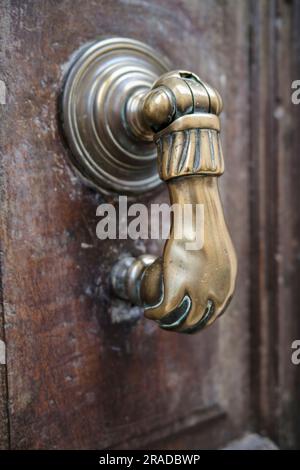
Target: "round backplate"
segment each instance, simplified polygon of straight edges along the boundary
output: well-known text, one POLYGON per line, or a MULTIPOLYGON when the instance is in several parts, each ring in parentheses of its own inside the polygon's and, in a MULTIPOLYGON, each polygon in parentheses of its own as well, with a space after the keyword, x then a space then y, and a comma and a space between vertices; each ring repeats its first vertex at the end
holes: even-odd
POLYGON ((125 119, 126 104, 129 98, 137 93, 149 90, 157 78, 171 68, 166 59, 148 46, 135 40, 122 38, 107 38, 88 45, 79 53, 68 75, 64 86, 62 108, 63 126, 70 149, 73 163, 87 183, 106 193, 137 194, 158 186, 161 182, 157 171, 156 150, 153 142, 139 140, 130 130, 125 119))

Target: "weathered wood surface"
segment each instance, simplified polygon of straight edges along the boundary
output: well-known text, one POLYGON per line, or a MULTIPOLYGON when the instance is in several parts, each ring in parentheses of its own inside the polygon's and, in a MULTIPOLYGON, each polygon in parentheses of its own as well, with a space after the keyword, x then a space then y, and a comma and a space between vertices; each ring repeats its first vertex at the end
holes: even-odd
POLYGON ((300 2, 271 1, 253 2, 251 9, 251 52, 250 56, 251 72, 250 116, 251 132, 251 257, 251 301, 250 305, 251 325, 251 405, 256 429, 265 433, 279 443, 281 448, 299 446, 299 369, 291 362, 292 342, 300 337, 299 308, 299 285, 300 275, 299 254, 300 240, 299 207, 300 194, 299 190, 300 152, 299 130, 300 120, 300 106, 291 103, 292 82, 300 77, 300 2))
MULTIPOLYGON (((186 447, 218 447, 241 434, 250 424, 250 390, 257 396, 259 392, 250 375, 250 280, 252 259, 250 255, 251 218, 250 192, 251 174, 250 122, 249 25, 251 18, 250 2, 222 1, 97 1, 69 0, 40 2, 38 7, 31 1, 4 0, 0 3, 6 40, 2 41, 1 65, 8 92, 8 103, 1 108, 2 151, 1 174, 1 229, 3 312, 7 353, 7 384, 9 400, 6 408, 6 379, 1 387, 4 395, 3 446, 18 448, 186 447), (161 245, 155 242, 99 241, 96 237, 96 207, 104 198, 83 185, 71 170, 58 123, 58 99, 72 53, 83 44, 102 35, 121 35, 143 40, 167 55, 176 67, 191 69, 221 91, 225 107, 222 119, 222 139, 227 171, 220 182, 226 216, 239 258, 239 273, 236 295, 226 315, 200 335, 186 337, 161 331, 153 324, 142 319, 135 324, 117 323, 121 313, 128 313, 128 306, 112 299, 108 281, 111 265, 121 252, 159 252, 161 245)), ((158 203, 167 198, 164 192, 155 196, 158 203)), ((258 340, 256 329, 251 343, 258 340)), ((140 200, 151 202, 151 195, 140 200)))

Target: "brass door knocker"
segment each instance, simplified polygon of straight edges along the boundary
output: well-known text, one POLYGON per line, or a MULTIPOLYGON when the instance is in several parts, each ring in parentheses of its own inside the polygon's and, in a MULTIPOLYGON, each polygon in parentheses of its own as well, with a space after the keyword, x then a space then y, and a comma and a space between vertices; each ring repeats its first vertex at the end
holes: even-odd
POLYGON ((63 99, 63 123, 66 136, 72 151, 73 163, 82 176, 91 184, 102 191, 133 194, 153 188, 163 180, 168 184, 171 204, 191 205, 193 212, 200 205, 204 208, 203 227, 204 234, 203 243, 198 249, 188 250, 186 245, 196 240, 196 228, 194 222, 184 225, 181 238, 174 237, 177 227, 176 217, 172 220, 170 236, 165 245, 162 258, 145 255, 138 258, 125 257, 119 260, 112 269, 112 284, 115 295, 145 307, 145 316, 158 322, 160 327, 167 330, 188 333, 193 333, 209 325, 224 312, 233 295, 237 270, 236 255, 225 222, 218 189, 218 177, 225 171, 220 140, 220 126, 219 115, 222 109, 222 101, 217 91, 193 73, 179 70, 171 71, 167 60, 142 43, 129 39, 111 38, 86 46, 71 69, 65 85, 63 99), (157 148, 157 157, 153 147, 153 140, 157 148))

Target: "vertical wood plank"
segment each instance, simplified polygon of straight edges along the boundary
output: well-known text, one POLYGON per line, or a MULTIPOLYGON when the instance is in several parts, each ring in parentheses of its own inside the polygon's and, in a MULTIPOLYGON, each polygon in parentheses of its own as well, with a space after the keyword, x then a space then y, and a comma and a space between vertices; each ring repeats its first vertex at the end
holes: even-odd
MULTIPOLYGON (((3 234, 3 226, 0 222, 0 449, 7 449, 9 446, 9 430, 8 407, 7 380, 6 355, 6 345, 4 327, 3 287, 2 283, 3 273, 3 261, 5 248, 3 234)), ((5 114, 4 110, 6 105, 6 93, 7 83, 6 62, 10 29, 9 2, 5 1, 0 3, 0 82, 0 122, 3 121, 5 114)), ((5 137, 4 127, 0 125, 0 202, 2 202, 3 176, 3 145, 5 137)), ((3 207, 0 203, 0 220, 2 219, 3 211, 3 207)))
POLYGON ((291 346, 293 339, 300 337, 298 307, 299 263, 296 258, 299 248, 299 218, 298 214, 299 194, 299 136, 299 111, 291 102, 291 85, 294 75, 300 75, 299 58, 299 9, 297 2, 274 1, 268 2, 253 1, 251 5, 251 104, 251 234, 251 324, 252 404, 254 421, 257 430, 266 433, 279 443, 280 448, 295 447, 299 444, 299 406, 297 402, 297 369, 291 362, 291 346))
MULTIPOLYGON (((219 445, 241 434, 249 422, 249 174, 249 145, 248 2, 224 1, 201 2, 188 0, 182 1, 86 2, 82 0, 43 1, 37 9, 33 2, 13 0, 6 4, 11 26, 5 66, 9 82, 9 104, 1 121, 4 131, 1 222, 3 234, 3 283, 5 330, 8 354, 9 411, 11 444, 12 448, 90 448, 143 446, 179 435, 174 441, 178 447, 219 445), (136 255, 148 250, 157 254, 162 246, 157 242, 98 241, 95 234, 97 205, 105 199, 84 186, 72 172, 59 127, 57 102, 71 54, 83 44, 102 35, 124 35, 145 41, 167 55, 176 67, 193 70, 221 91, 226 106, 222 118, 222 139, 227 171, 220 182, 227 220, 240 260, 237 292, 227 314, 201 335, 185 337, 161 331, 147 320, 129 324, 120 322, 123 313, 128 315, 130 307, 111 298, 108 272, 120 253, 129 252, 136 255)), ((166 201, 166 193, 156 194, 156 202, 166 201)), ((140 200, 149 204, 154 196, 142 196, 140 200)))

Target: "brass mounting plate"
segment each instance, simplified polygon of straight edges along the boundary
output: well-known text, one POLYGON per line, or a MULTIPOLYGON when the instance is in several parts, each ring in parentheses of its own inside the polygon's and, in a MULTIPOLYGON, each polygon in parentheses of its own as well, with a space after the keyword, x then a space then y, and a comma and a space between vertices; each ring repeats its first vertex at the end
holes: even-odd
POLYGON ((105 193, 137 194, 157 187, 161 182, 157 169, 157 155, 153 141, 142 141, 133 134, 126 123, 125 115, 128 98, 139 92, 147 92, 157 78, 171 68, 167 59, 148 46, 136 40, 124 38, 106 38, 90 44, 80 51, 67 76, 63 92, 62 107, 63 128, 71 151, 71 159, 76 168, 88 184, 105 193))

